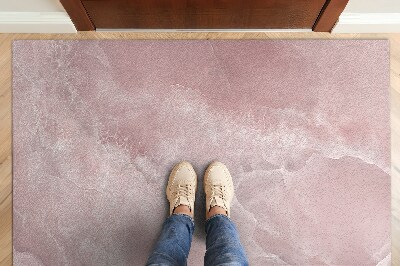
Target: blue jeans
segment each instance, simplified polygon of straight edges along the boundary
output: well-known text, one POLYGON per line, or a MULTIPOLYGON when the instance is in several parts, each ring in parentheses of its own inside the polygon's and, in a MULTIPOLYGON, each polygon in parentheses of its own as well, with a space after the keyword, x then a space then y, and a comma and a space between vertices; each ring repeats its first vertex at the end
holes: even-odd
MULTIPOLYGON (((240 242, 237 230, 232 221, 225 215, 218 214, 211 217, 206 221, 205 230, 207 234, 206 241, 206 252, 204 260, 204 265, 213 265, 236 266, 248 265, 248 263, 244 249, 240 242)), ((191 244, 194 227, 194 221, 190 216, 183 214, 174 214, 167 218, 163 225, 162 231, 153 251, 149 257, 146 265, 186 265, 191 244)))

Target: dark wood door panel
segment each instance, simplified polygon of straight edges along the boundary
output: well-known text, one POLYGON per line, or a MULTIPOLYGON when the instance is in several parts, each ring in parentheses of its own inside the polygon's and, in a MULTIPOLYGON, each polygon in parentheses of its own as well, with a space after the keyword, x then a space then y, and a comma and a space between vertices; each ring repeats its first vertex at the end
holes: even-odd
POLYGON ((200 0, 89 0, 83 0, 82 2, 89 16, 96 28, 122 28, 145 29, 287 29, 296 28, 311 29, 326 1, 322 0, 200 0))

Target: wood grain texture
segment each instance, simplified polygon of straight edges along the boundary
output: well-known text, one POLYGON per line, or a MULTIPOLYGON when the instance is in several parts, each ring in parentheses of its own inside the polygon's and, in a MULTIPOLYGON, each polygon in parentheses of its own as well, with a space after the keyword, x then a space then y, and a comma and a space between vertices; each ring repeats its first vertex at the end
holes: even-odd
POLYGON ((135 0, 119 0, 115 1, 93 0, 82 0, 83 3, 96 28, 121 28, 144 29, 265 29, 283 29, 298 28, 311 29, 325 3, 325 0, 274 0, 270 1, 256 0, 251 1, 239 0, 221 0, 217 1, 211 0, 171 0, 167 1, 151 0, 147 1, 135 0))
POLYGON ((80 0, 60 0, 61 3, 67 12, 75 26, 78 31, 91 31, 96 29, 87 13, 85 8, 80 0))
POLYGON ((335 25, 341 13, 342 13, 348 2, 348 0, 327 0, 320 13, 313 27, 313 31, 318 32, 331 32, 331 31, 335 25))
POLYGON ((392 141, 392 265, 400 265, 400 238, 396 238, 400 233, 400 34, 356 34, 334 35, 323 33, 116 33, 83 32, 76 34, 0 34, 0 265, 12 265, 12 171, 11 112, 11 46, 12 40, 19 39, 130 39, 389 39, 391 43, 391 119, 392 141))

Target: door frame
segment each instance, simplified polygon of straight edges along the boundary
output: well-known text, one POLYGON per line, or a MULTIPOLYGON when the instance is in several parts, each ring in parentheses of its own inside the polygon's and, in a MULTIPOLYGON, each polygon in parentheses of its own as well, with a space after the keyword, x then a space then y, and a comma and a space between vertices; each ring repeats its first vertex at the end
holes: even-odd
POLYGON ((66 10, 72 21, 78 31, 93 31, 96 29, 95 26, 89 16, 83 4, 80 0, 60 0, 60 2, 63 6, 65 10, 66 10))
MULTIPOLYGON (((337 21, 340 15, 343 11, 349 0, 326 0, 326 1, 319 14, 312 28, 313 32, 331 32, 337 21)), ((67 12, 75 26, 78 31, 92 31, 96 30, 96 28, 83 4, 80 0, 59 0, 67 12)))
POLYGON ((349 0, 327 0, 322 8, 318 17, 312 28, 313 31, 318 32, 331 32, 338 20, 340 15, 343 11, 347 4, 349 0))

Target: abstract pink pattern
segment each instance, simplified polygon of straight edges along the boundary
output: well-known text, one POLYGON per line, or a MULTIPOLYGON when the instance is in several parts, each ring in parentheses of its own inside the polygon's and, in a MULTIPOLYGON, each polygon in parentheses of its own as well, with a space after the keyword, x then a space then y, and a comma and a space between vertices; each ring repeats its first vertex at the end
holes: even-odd
POLYGON ((383 40, 233 41, 14 41, 13 48, 13 240, 15 265, 143 265, 158 236, 168 210, 165 187, 169 173, 174 164, 184 159, 193 163, 199 179, 196 207, 196 228, 188 263, 192 265, 202 265, 205 250, 203 174, 206 165, 216 158, 225 163, 233 175, 236 194, 232 204, 232 217, 237 226, 251 265, 390 265, 390 136, 389 113, 389 42, 383 40))

